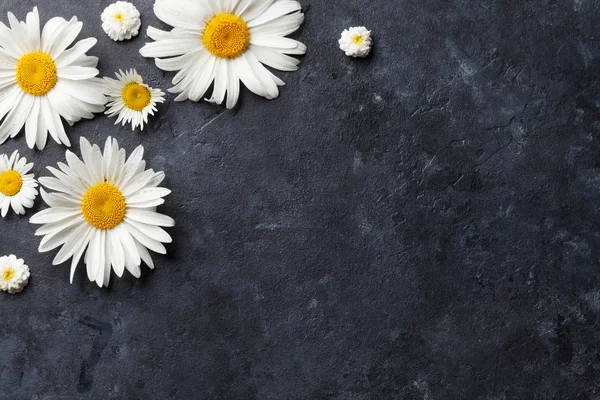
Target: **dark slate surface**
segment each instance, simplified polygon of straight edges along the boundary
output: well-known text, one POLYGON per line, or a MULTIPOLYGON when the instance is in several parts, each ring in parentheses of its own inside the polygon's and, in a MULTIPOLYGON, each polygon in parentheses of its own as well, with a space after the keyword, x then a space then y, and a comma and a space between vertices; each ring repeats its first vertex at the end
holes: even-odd
MULTIPOLYGON (((2 222, 1 254, 14 253, 26 259, 32 270, 31 284, 21 296, 0 295, 0 397, 4 399, 481 399, 600 399, 600 185, 599 2, 592 0, 376 0, 305 0, 306 23, 296 35, 309 49, 297 73, 277 73, 288 83, 278 100, 266 101, 244 91, 239 107, 231 112, 209 104, 173 103, 173 95, 145 133, 132 133, 102 116, 67 130, 76 145, 80 134, 99 144, 113 134, 128 151, 143 143, 149 165, 168 174, 165 184, 174 191, 161 210, 177 219, 168 256, 156 256, 157 270, 144 269, 143 278, 113 280, 109 289, 97 289, 80 267, 73 285, 68 285, 69 267, 50 265, 55 253, 37 254, 36 227, 13 215, 2 222), (377 38, 373 57, 366 60, 349 59, 336 47, 340 32, 350 25, 367 25, 377 38)), ((119 68, 135 67, 154 87, 168 88, 170 78, 136 53, 145 41, 145 34, 128 43, 114 43, 102 32, 99 16, 108 1, 55 0, 40 2, 42 17, 78 15, 84 22, 83 36, 96 36, 101 41, 90 53, 101 57, 101 74, 110 75, 119 68)), ((64 159, 64 148, 52 143, 42 152, 27 150, 24 135, 1 146, 4 153, 17 149, 36 163, 35 174, 64 159)), ((1 11, 13 10, 21 19, 36 3, 32 0, 4 0, 1 11)), ((148 1, 136 0, 146 26, 159 26, 148 1)))

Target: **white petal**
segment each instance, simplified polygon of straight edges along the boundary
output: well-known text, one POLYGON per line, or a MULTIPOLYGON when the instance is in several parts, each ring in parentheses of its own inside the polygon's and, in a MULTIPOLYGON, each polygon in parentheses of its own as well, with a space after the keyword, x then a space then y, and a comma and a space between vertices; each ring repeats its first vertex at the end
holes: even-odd
POLYGON ((122 193, 126 198, 134 194, 147 185, 154 176, 154 170, 147 170, 142 173, 137 175, 124 185, 123 188, 122 193))
POLYGON ((32 107, 31 112, 26 121, 25 127, 26 135, 26 142, 29 148, 33 149, 35 145, 37 137, 37 131, 38 127, 37 125, 39 117, 40 109, 40 100, 36 98, 32 107))
POLYGON ((252 20, 248 22, 248 26, 251 27, 263 24, 273 20, 282 16, 293 12, 300 11, 302 7, 298 1, 288 0, 280 0, 274 2, 266 11, 252 20))
POLYGON ((121 243, 119 239, 119 234, 114 230, 107 231, 108 246, 109 244, 111 251, 111 262, 115 272, 118 277, 122 277, 125 267, 125 255, 121 243))
POLYGON ((57 68, 57 76, 60 78, 76 81, 89 79, 97 76, 100 72, 95 68, 84 67, 78 66, 69 65, 63 67, 57 68))
POLYGON ((85 138, 81 137, 80 140, 80 148, 82 155, 83 159, 89 170, 95 183, 101 182, 104 180, 103 171, 103 166, 102 153, 97 145, 92 146, 85 138))
POLYGON ((196 78, 193 85, 190 89, 188 96, 190 100, 194 101, 198 101, 203 98, 204 95, 212 83, 214 78, 215 66, 216 57, 209 57, 206 64, 202 69, 202 72, 196 78))
POLYGON ((26 17, 26 23, 28 36, 28 40, 31 45, 33 51, 39 51, 41 46, 41 39, 40 24, 39 15, 37 7, 34 7, 33 12, 29 12, 26 17))
MULTIPOLYGON (((61 139, 59 136, 60 128, 55 125, 55 116, 51 106, 48 101, 47 97, 42 97, 40 103, 41 115, 46 125, 51 136, 55 141, 56 143, 61 144, 61 139)), ((59 118, 60 125, 62 126, 62 123, 59 118)))
POLYGON ((159 242, 166 243, 171 243, 172 239, 170 235, 163 229, 155 225, 143 223, 134 220, 126 217, 125 222, 142 232, 147 236, 152 239, 159 242))
POLYGON ((240 79, 245 86, 251 91, 256 94, 266 98, 271 98, 268 91, 265 87, 260 81, 254 74, 247 60, 243 55, 231 61, 232 62, 231 66, 236 69, 235 70, 240 79))
POLYGON ((153 251, 160 254, 166 254, 166 249, 163 244, 158 241, 151 238, 132 225, 128 225, 127 229, 134 239, 144 246, 153 251))
POLYGON ((262 86, 266 89, 270 99, 279 97, 279 90, 277 85, 268 70, 263 66, 252 52, 246 52, 243 56, 250 67, 255 76, 260 82, 262 86))
POLYGON ((56 60, 63 52, 69 45, 71 45, 76 38, 79 34, 83 26, 83 23, 78 21, 76 17, 74 17, 65 25, 63 25, 63 30, 60 34, 55 37, 55 39, 51 45, 48 53, 52 58, 56 60))
POLYGON ((81 236, 81 240, 77 242, 75 251, 72 258, 70 274, 70 282, 73 282, 74 273, 83 253, 86 249, 91 238, 96 229, 89 225, 87 231, 81 236))
POLYGON ((58 68, 66 67, 66 66, 70 65, 82 56, 84 56, 86 52, 92 48, 97 42, 97 38, 87 38, 77 42, 73 47, 65 51, 56 58, 55 63, 58 68))
POLYGON ((78 215, 71 218, 67 218, 57 222, 44 224, 43 226, 36 230, 35 235, 38 236, 42 236, 56 233, 56 232, 64 230, 81 225, 85 222, 84 225, 88 225, 83 216, 82 215, 78 215))
POLYGON ((89 81, 79 81, 61 80, 57 85, 63 86, 66 91, 73 97, 84 102, 97 105, 104 105, 106 102, 106 98, 101 91, 94 86, 90 86, 89 81))
POLYGON ((73 225, 57 231, 53 233, 45 235, 42 239, 39 246, 39 252, 46 252, 52 250, 61 245, 65 243, 77 229, 78 225, 73 225))
POLYGON ((87 252, 86 251, 85 259, 87 275, 89 280, 93 282, 98 274, 100 265, 99 263, 102 257, 100 253, 101 251, 100 247, 101 233, 102 231, 95 229, 92 234, 87 252))
POLYGON ((40 192, 45 203, 49 206, 54 208, 59 207, 70 209, 81 208, 81 199, 74 198, 72 194, 56 193, 48 193, 42 188, 40 192))
POLYGON ((251 36, 286 36, 298 30, 304 19, 304 15, 301 13, 292 14, 286 15, 270 22, 250 28, 251 36))
POLYGON ((106 274, 106 231, 101 229, 100 234, 100 238, 98 248, 98 253, 97 253, 99 257, 96 263, 96 270, 97 270, 95 279, 98 286, 102 287, 104 283, 106 274))
POLYGON ((215 74, 214 87, 212 96, 214 100, 217 104, 222 104, 225 98, 225 94, 227 89, 228 77, 228 71, 229 65, 226 59, 217 58, 215 68, 215 74))
POLYGON ((3 198, 1 205, 1 211, 0 213, 3 218, 6 217, 7 214, 11 204, 10 197, 7 196, 3 198))
POLYGON ((152 211, 142 210, 129 208, 126 212, 126 217, 131 219, 142 223, 155 225, 165 227, 171 227, 175 225, 174 221, 171 217, 152 211))
POLYGON ((54 17, 49 20, 45 25, 42 31, 41 40, 41 50, 46 53, 49 53, 52 45, 56 39, 63 31, 64 27, 68 25, 68 22, 64 18, 58 17, 54 17))
POLYGON ((148 43, 140 49, 140 54, 145 57, 150 57, 154 58, 161 57, 167 57, 178 56, 190 52, 201 49, 203 45, 199 37, 195 38, 169 39, 148 43))
POLYGON ((204 17, 201 6, 198 2, 186 2, 187 7, 183 7, 179 2, 171 0, 156 0, 154 7, 155 15, 164 22, 172 26, 192 30, 199 29, 199 23, 204 17))
POLYGON ((233 65, 228 65, 227 90, 227 98, 226 105, 227 109, 232 109, 237 103, 239 96, 240 88, 239 77, 234 68, 233 65))
POLYGON ((141 262, 140 255, 135 244, 135 242, 128 230, 124 224, 119 224, 115 229, 119 236, 120 241, 123 247, 125 258, 125 266, 134 277, 139 278, 141 274, 140 266, 141 262))
POLYGON ((250 2, 246 8, 241 12, 240 16, 246 21, 251 21, 262 14, 270 7, 274 0, 261 0, 259 1, 254 1, 250 2))
POLYGON ((65 219, 74 217, 82 212, 80 209, 49 208, 41 211, 30 218, 30 223, 37 224, 44 224, 58 222, 65 219))
POLYGON ((90 229, 89 224, 81 223, 73 229, 70 236, 65 240, 65 242, 55 257, 53 261, 53 265, 57 265, 61 264, 70 258, 79 249, 87 231, 90 229))
POLYGON ((6 25, 0 22, 0 45, 6 54, 16 59, 18 59, 27 52, 27 49, 21 48, 13 31, 9 29, 6 25))
POLYGON ((286 55, 277 50, 265 47, 253 45, 249 45, 249 52, 253 53, 258 59, 262 63, 270 67, 283 71, 296 71, 300 62, 298 59, 286 55))
POLYGON ((25 214, 25 210, 22 205, 19 201, 17 196, 13 196, 12 198, 11 196, 11 206, 14 212, 18 215, 23 215, 25 214))
POLYGON ((126 205, 133 205, 144 202, 161 198, 167 196, 172 192, 168 189, 164 188, 143 188, 131 196, 126 199, 126 205))
POLYGON ((137 241, 135 241, 136 246, 142 260, 147 264, 150 269, 154 269, 155 267, 151 256, 147 249, 141 244, 137 241))

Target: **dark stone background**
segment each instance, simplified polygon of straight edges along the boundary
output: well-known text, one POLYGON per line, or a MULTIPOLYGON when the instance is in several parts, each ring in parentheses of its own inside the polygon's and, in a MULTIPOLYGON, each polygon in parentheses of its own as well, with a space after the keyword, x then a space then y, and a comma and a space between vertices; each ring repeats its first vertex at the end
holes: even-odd
MULTIPOLYGON (((598 79, 600 62, 600 3, 595 0, 303 0, 307 22, 294 36, 309 46, 298 73, 276 73, 287 82, 278 100, 266 101, 244 90, 239 107, 231 111, 205 103, 167 101, 145 133, 133 133, 103 116, 68 129, 77 153, 80 134, 101 145, 112 134, 129 152, 143 143, 149 167, 167 172, 166 186, 174 190, 161 210, 178 221, 167 256, 156 256, 157 270, 144 269, 142 279, 113 279, 109 289, 98 289, 79 268, 73 286, 68 283, 69 267, 50 265, 55 253, 37 254, 38 240, 27 218, 10 217, 2 221, 0 253, 21 255, 33 270, 30 284, 20 296, 0 295, 0 397, 4 399, 478 399, 600 399, 600 100, 598 79), (376 43, 372 59, 349 59, 336 47, 340 31, 355 24, 372 28, 376 43)), ((151 12, 151 0, 134 0, 142 13, 144 33, 128 43, 114 43, 102 32, 99 15, 109 1, 53 0, 40 3, 42 18, 78 15, 85 25, 82 37, 95 36, 101 41, 90 53, 101 57, 101 75, 111 75, 119 68, 135 67, 154 87, 169 88, 170 78, 138 54, 148 25, 162 26, 151 12)), ((63 160, 65 148, 51 142, 43 152, 27 150, 24 134, 2 146, 3 153, 18 149, 36 164, 34 173, 47 175, 43 167, 63 160)), ((13 10, 21 20, 36 3, 32 0, 4 0, 1 12, 13 10)))

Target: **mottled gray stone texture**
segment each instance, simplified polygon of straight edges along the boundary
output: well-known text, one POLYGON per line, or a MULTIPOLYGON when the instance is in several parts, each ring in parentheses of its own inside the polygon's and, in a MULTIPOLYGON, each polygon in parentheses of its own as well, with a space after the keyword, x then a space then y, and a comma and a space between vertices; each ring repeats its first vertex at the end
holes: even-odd
MULTIPOLYGON (((0 295, 0 399, 315 399, 319 400, 416 399, 426 400, 600 399, 600 3, 595 0, 302 0, 307 22, 293 36, 309 46, 297 73, 276 73, 287 83, 278 99, 269 102, 243 89, 240 104, 232 111, 206 103, 174 103, 172 94, 144 134, 117 127, 103 115, 67 129, 77 153, 80 135, 100 145, 111 134, 129 151, 143 143, 149 167, 167 172, 165 185, 174 191, 159 210, 176 218, 167 256, 155 256, 156 270, 144 268, 142 278, 113 279, 108 290, 89 283, 81 266, 70 286, 68 265, 51 266, 55 253, 38 254, 39 241, 26 217, 2 219, 0 253, 22 256, 33 270, 30 284, 21 295, 0 295), (336 46, 342 29, 360 24, 372 29, 376 44, 372 56, 365 60, 348 59, 336 46)), ((42 19, 77 16, 85 23, 81 37, 97 36, 100 43, 89 52, 100 57, 101 75, 112 75, 117 69, 135 67, 152 86, 167 89, 173 76, 139 55, 148 25, 166 28, 153 14, 151 0, 133 0, 143 15, 143 34, 126 43, 113 43, 101 30, 100 13, 110 1, 50 0, 39 2, 42 19)), ((63 160, 65 148, 52 143, 42 152, 27 149, 23 134, 1 146, 2 153, 18 149, 35 164, 34 173, 46 176, 45 167, 63 160)), ((4 0, 0 11, 14 11, 21 19, 37 3, 33 0, 4 0)), ((45 207, 40 198, 28 216, 45 207)))

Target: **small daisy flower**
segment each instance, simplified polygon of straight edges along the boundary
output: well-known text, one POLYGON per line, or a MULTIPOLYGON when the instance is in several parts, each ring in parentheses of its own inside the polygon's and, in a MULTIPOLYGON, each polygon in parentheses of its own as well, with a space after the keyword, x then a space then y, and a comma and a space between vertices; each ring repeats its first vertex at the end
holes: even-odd
POLYGON ((101 15, 102 25, 103 29, 112 40, 119 41, 128 40, 138 35, 141 24, 140 13, 134 5, 128 2, 122 1, 118 1, 106 7, 101 15))
POLYGON ((126 269, 135 277, 140 278, 142 261, 154 270, 154 264, 149 250, 162 254, 167 253, 163 243, 170 243, 173 239, 162 227, 174 227, 174 219, 155 211, 171 191, 159 186, 165 177, 165 173, 146 168, 146 163, 143 159, 144 148, 139 145, 127 159, 125 149, 120 148, 116 140, 108 137, 103 151, 96 145, 91 145, 85 138, 80 137, 81 160, 70 151, 65 152, 67 164, 59 163, 59 169, 47 167, 55 177, 39 177, 40 184, 53 191, 48 193, 41 189, 41 196, 50 207, 31 216, 30 223, 43 225, 34 234, 43 236, 39 248, 39 252, 46 252, 61 247, 52 263, 57 265, 71 259, 71 283, 78 264, 81 258, 86 265, 88 279, 97 283, 100 287, 109 285, 112 269, 120 278, 126 269))
POLYGON ((26 158, 19 157, 18 151, 14 151, 9 158, 5 153, 0 158, 0 213, 3 218, 7 215, 8 209, 12 206, 13 211, 19 215, 25 214, 25 208, 31 208, 38 193, 36 188, 38 184, 34 178, 34 174, 27 174, 33 166, 32 162, 28 164, 26 158))
POLYGON ((364 27, 351 27, 351 28, 344 30, 339 41, 340 49, 344 51, 347 56, 364 58, 368 56, 371 50, 372 44, 371 32, 364 27))
POLYGON ((125 72, 120 70, 116 75, 118 80, 105 77, 105 94, 109 97, 108 109, 105 113, 110 117, 118 115, 115 125, 121 122, 123 127, 127 123, 131 123, 133 131, 139 125, 143 131, 144 125, 148 123, 148 115, 153 115, 157 111, 156 104, 165 102, 164 93, 158 89, 154 89, 143 83, 142 77, 133 69, 125 72))
POLYGON ((0 257, 0 290, 5 291, 11 294, 20 293, 28 283, 30 275, 29 267, 25 265, 23 259, 18 259, 13 255, 0 257))

